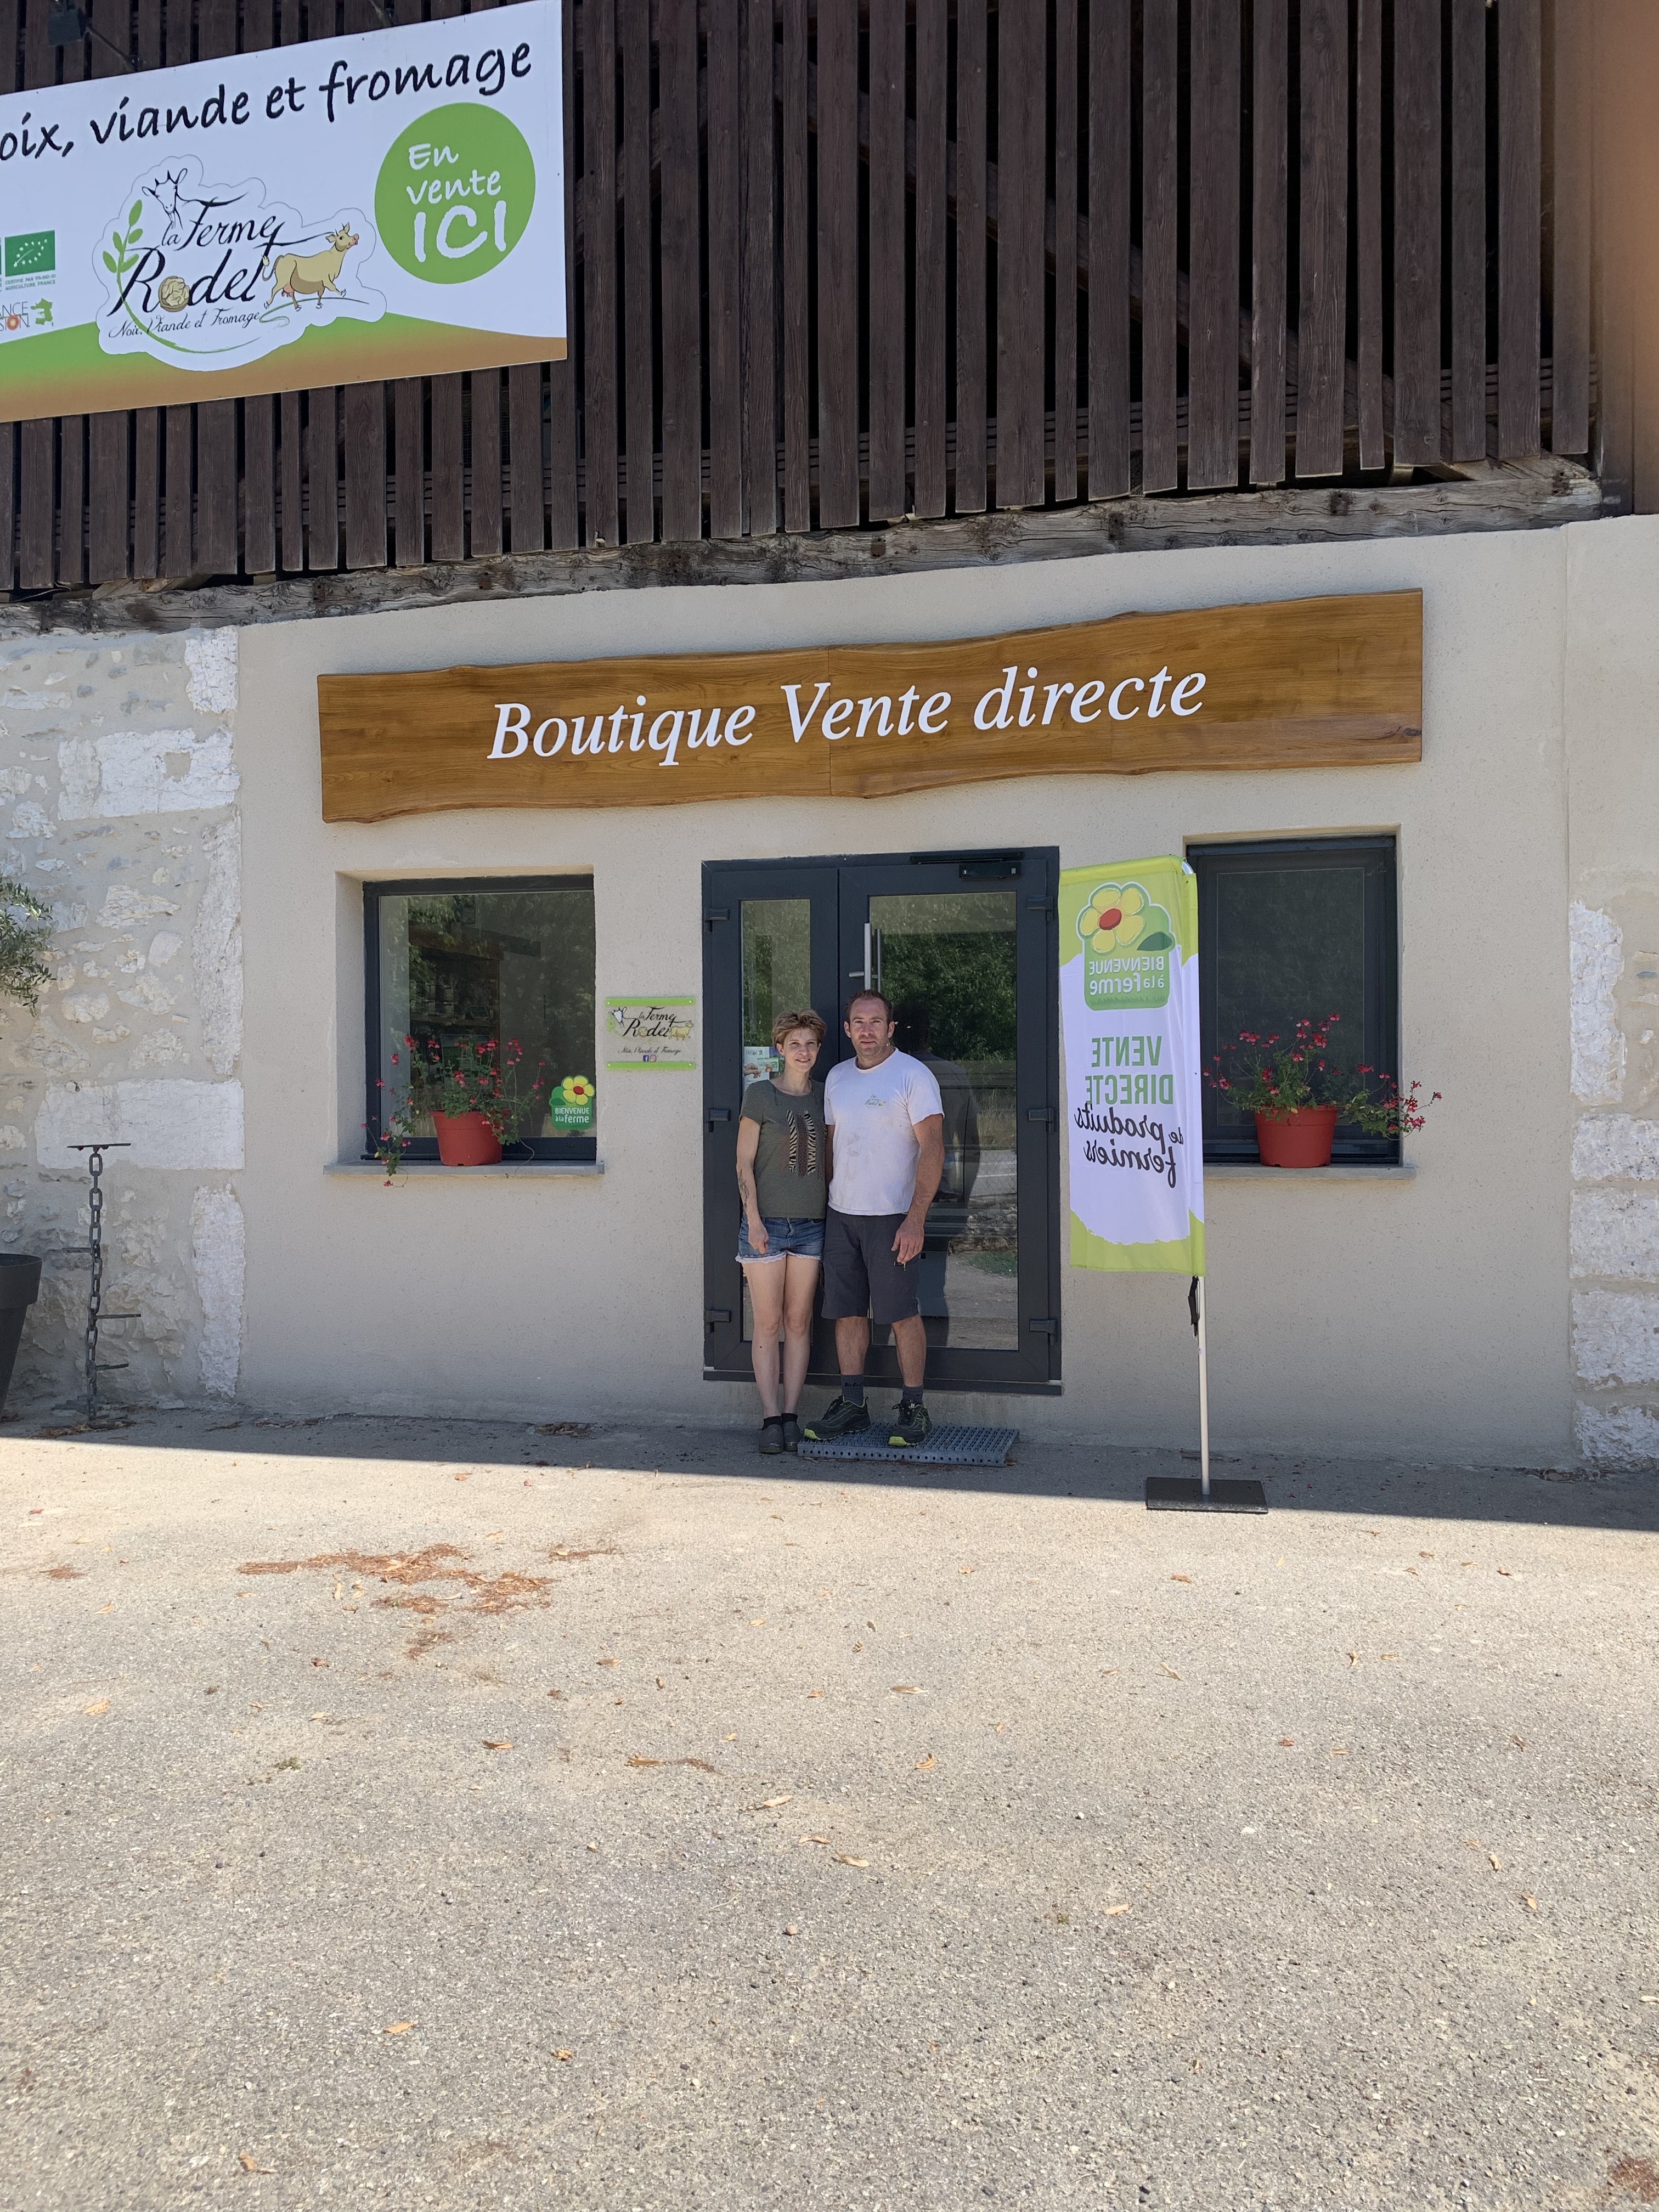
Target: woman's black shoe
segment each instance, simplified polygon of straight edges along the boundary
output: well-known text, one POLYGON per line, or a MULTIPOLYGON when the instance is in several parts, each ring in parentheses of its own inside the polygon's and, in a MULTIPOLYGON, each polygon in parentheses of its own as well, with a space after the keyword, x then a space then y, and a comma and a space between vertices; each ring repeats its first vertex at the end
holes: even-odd
POLYGON ((781 1454, 785 1449, 784 1421, 781 1415, 763 1419, 757 1448, 763 1455, 776 1455, 781 1454))
POLYGON ((793 1452, 798 1449, 801 1434, 799 1420, 797 1414, 793 1413, 783 1415, 785 1450, 793 1452))

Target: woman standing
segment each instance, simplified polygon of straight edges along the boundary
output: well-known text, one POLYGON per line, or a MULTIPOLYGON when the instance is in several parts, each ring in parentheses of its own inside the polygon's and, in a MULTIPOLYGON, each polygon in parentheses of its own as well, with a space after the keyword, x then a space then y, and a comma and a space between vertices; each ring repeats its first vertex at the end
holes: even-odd
POLYGON ((744 1212, 737 1253, 749 1287, 753 1322, 752 1364, 763 1413, 758 1449, 766 1456, 796 1448, 800 1436, 797 1410, 809 1360, 814 1300, 823 1243, 827 1195, 823 1085, 811 1079, 826 1025, 815 1012, 805 1010, 785 1012, 773 1024, 772 1040, 784 1063, 781 1073, 752 1083, 744 1096, 738 1133, 737 1172, 744 1212))

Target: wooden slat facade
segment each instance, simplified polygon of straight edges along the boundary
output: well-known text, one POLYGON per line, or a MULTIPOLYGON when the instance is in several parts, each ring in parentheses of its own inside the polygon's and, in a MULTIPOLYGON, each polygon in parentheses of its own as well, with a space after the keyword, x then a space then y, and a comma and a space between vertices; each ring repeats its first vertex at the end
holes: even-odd
MULTIPOLYGON (((565 362, 0 428, 0 531, 13 590, 35 593, 139 581, 419 566, 564 548, 796 532, 1148 493, 1261 488, 1601 450, 1607 346, 1630 348, 1632 316, 1607 283, 1595 125, 1609 71, 1576 0, 568 0, 565 35, 570 356, 565 362)), ((95 20, 147 69, 374 27, 369 0, 95 0, 95 20)), ((120 72, 103 47, 52 48, 44 0, 0 0, 0 90, 120 72)), ((1626 495, 1635 474, 1628 374, 1609 393, 1626 495)), ((394 0, 397 19, 465 13, 468 0, 394 0)))

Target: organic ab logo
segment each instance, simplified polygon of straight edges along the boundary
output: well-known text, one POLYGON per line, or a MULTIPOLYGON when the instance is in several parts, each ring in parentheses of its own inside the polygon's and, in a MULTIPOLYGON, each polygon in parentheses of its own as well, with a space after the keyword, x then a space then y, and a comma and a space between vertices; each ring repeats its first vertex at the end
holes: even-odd
POLYGON ((402 131, 382 161, 376 187, 374 216, 381 239, 401 269, 424 282, 464 283, 497 269, 524 235, 533 207, 537 182, 534 160, 526 140, 509 118, 479 102, 457 102, 428 112, 402 131))
POLYGON ((1109 882, 1095 888, 1079 915, 1076 928, 1084 948, 1085 1001, 1091 1007, 1154 1006, 1168 1002, 1171 951, 1176 943, 1167 912, 1152 901, 1140 884, 1109 882))

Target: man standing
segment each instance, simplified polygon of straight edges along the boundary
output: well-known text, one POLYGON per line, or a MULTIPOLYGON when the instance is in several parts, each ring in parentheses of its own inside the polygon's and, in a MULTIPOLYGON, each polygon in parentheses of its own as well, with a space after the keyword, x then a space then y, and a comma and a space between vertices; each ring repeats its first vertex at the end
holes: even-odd
POLYGON ((891 1327, 902 1381, 901 1401, 889 1424, 889 1443, 896 1447, 924 1443, 932 1426, 923 1400, 927 1340, 919 1307, 919 1268, 927 1213, 939 1184, 943 1164, 943 1109, 939 1083, 925 1064, 894 1047, 895 1011, 882 993, 866 989, 848 1000, 844 1026, 855 1057, 832 1068, 826 1081, 823 1109, 830 1176, 823 1255, 824 1316, 835 1321, 842 1395, 803 1431, 810 1441, 827 1441, 868 1430, 864 1374, 872 1320, 891 1327))

